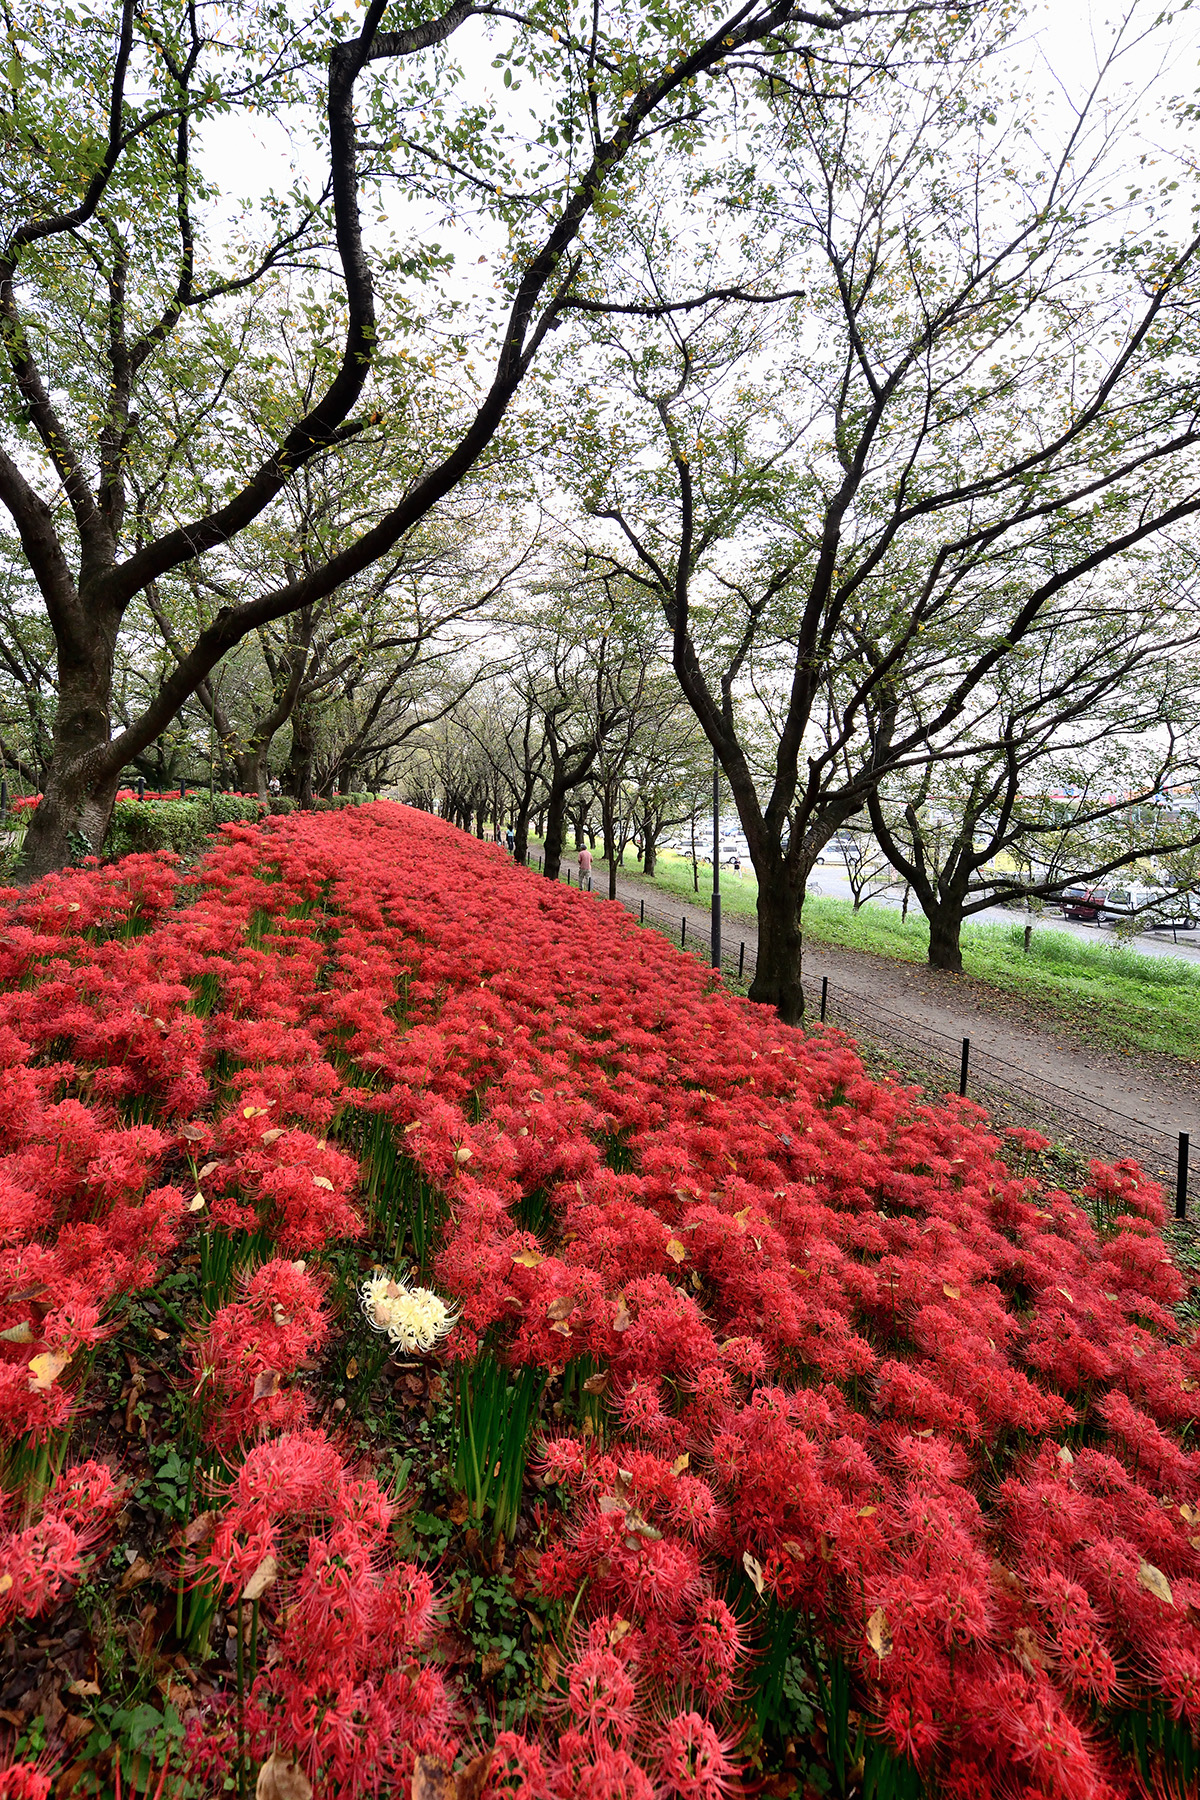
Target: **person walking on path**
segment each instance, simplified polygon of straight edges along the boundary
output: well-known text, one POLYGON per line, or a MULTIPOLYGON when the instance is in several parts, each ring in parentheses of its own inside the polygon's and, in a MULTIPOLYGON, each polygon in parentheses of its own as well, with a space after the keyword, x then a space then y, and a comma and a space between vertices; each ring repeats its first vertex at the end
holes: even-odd
POLYGON ((585 878, 588 892, 592 891, 592 851, 585 845, 579 852, 578 862, 579 866, 580 886, 584 885, 585 878))

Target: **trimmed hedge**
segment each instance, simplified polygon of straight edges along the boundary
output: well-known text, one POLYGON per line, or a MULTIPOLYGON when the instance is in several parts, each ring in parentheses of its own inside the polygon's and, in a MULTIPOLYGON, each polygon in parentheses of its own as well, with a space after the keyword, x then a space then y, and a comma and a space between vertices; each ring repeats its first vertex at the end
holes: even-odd
MULTIPOLYGON (((211 834, 222 824, 241 821, 258 821, 267 810, 273 816, 285 816, 298 810, 296 801, 288 796, 271 797, 267 808, 257 797, 217 793, 210 804, 207 794, 200 792, 181 800, 120 799, 116 803, 103 848, 104 857, 114 859, 136 852, 171 850, 186 858, 202 852, 211 834)), ((315 800, 315 810, 328 811, 371 802, 373 795, 362 793, 315 800)))
POLYGON ((171 850, 186 858, 201 853, 213 831, 221 824, 239 821, 257 821, 264 811, 257 797, 218 793, 210 803, 207 795, 199 793, 182 800, 118 799, 103 846, 104 856, 115 859, 135 852, 171 850))

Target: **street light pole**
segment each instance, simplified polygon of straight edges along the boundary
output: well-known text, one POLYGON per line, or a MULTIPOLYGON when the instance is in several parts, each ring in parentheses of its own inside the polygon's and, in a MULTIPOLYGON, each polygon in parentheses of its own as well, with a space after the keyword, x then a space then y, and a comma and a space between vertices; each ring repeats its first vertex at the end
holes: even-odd
POLYGON ((719 789, 720 767, 715 749, 713 759, 713 867, 711 929, 712 967, 718 970, 721 966, 721 900, 719 882, 720 855, 719 818, 719 789))

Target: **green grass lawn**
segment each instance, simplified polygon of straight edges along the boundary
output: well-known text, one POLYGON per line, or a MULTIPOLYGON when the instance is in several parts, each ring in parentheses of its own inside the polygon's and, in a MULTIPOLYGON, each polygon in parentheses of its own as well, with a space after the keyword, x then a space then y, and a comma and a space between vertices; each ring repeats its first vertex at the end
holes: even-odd
MULTIPOLYGON (((1001 990, 1040 1002, 1062 1022, 1118 1048, 1161 1052, 1200 1062, 1200 965, 1180 958, 1147 956, 1109 939, 1088 940, 1036 923, 1029 954, 1023 949, 1024 919, 1013 924, 966 925, 962 940, 965 972, 1001 990)), ((804 925, 806 941, 873 953, 920 964, 927 959, 929 929, 918 909, 902 921, 897 909, 867 903, 856 915, 849 901, 814 895, 805 902, 804 925)), ((694 888, 691 860, 668 852, 661 854, 655 876, 645 888, 705 906, 711 899, 711 869, 701 864, 698 893, 694 888)), ((722 912, 727 919, 754 918, 758 886, 751 871, 721 870, 722 912)), ((593 878, 600 887, 607 876, 599 862, 593 878)), ((634 865, 620 873, 640 880, 634 865)))

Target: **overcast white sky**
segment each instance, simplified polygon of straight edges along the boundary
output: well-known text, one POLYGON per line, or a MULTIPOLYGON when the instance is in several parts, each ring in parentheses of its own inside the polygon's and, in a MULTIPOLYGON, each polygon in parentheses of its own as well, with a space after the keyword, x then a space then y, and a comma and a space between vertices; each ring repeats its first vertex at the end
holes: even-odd
MULTIPOLYGON (((1115 30, 1123 29, 1130 47, 1122 58, 1119 78, 1109 84, 1115 97, 1138 99, 1136 123, 1122 142, 1131 165, 1144 149, 1183 156, 1194 165, 1190 131, 1164 126, 1158 115, 1159 104, 1172 96, 1195 96, 1200 88, 1200 21, 1188 10, 1155 26, 1156 0, 1115 8, 1094 0, 1039 0, 1029 8, 1027 23, 1012 59, 1016 90, 1027 94, 1045 141, 1056 140, 1066 128, 1069 105, 1087 94, 1115 30)), ((282 130, 268 121, 240 116, 216 121, 204 147, 205 165, 220 181, 231 202, 239 197, 254 199, 272 187, 283 190, 293 181, 292 148, 282 130)), ((504 89, 499 72, 490 67, 494 52, 482 21, 470 21, 454 38, 454 51, 468 72, 471 96, 492 95, 500 107, 516 108, 519 102, 504 89)), ((472 234, 436 232, 444 247, 454 249, 466 281, 471 284, 481 244, 472 234)))

